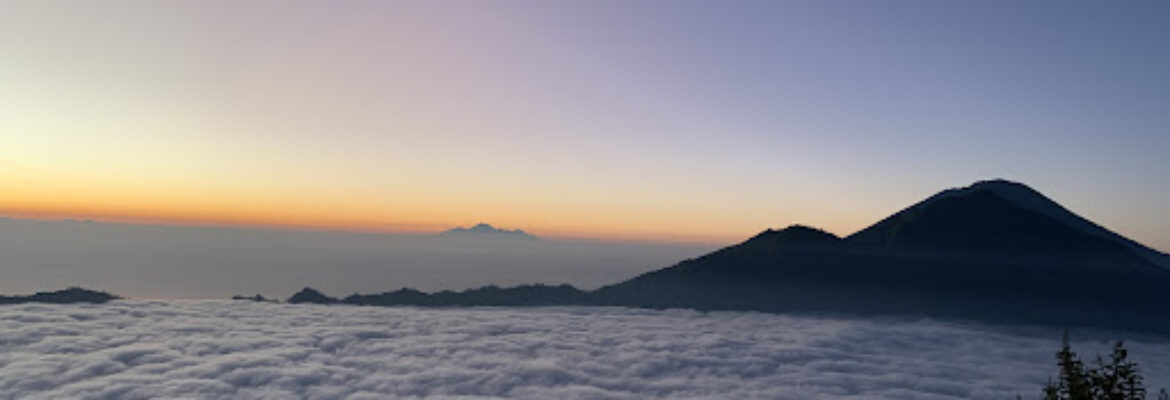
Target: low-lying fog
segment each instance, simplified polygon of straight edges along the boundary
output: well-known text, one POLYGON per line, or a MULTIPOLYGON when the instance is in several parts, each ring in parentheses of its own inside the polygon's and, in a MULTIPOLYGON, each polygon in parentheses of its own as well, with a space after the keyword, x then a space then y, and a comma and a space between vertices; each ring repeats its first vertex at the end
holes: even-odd
POLYGON ((139 298, 220 298, 242 293, 284 298, 306 285, 334 295, 381 292, 406 286, 422 290, 463 289, 490 284, 506 286, 527 283, 570 284, 589 290, 712 251, 716 246, 574 241, 443 238, 431 236, 279 230, 271 229, 195 227, 10 219, 0 218, 0 294, 21 294, 76 285, 139 298))
MULTIPOLYGON (((418 308, 299 305, 214 300, 210 301, 118 301, 101 305, 59 305, 29 304, 0 307, 0 398, 188 399, 499 399, 996 399, 1040 399, 1040 388, 1056 371, 1053 354, 1060 348, 1058 328, 1006 327, 917 319, 825 318, 730 312, 661 311, 594 307, 422 309, 418 308)), ((1130 336, 1127 345, 1153 393, 1170 382, 1170 342, 1130 336)), ((1073 331, 1073 347, 1086 360, 1108 352, 1109 341, 1126 336, 1107 332, 1073 331)))

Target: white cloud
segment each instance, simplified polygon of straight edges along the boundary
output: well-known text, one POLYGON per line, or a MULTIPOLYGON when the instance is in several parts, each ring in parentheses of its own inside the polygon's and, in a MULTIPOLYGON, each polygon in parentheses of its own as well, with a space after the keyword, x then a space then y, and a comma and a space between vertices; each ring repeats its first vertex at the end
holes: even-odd
MULTIPOLYGON (((1058 346, 1059 331, 1050 328, 1004 327, 923 320, 822 318, 743 313, 710 313, 599 308, 520 308, 427 309, 268 304, 247 302, 203 301, 144 302, 119 301, 104 305, 21 305, 0 307, 0 398, 75 398, 108 399, 166 398, 319 399, 429 398, 458 399, 509 398, 548 399, 750 399, 754 398, 817 399, 943 399, 948 398, 1009 399, 1018 393, 1034 399, 1053 369, 1052 356, 1058 346)), ((1153 389, 1170 384, 1170 342, 1148 337, 1130 337, 1129 346, 1153 389)), ((1075 349, 1085 356, 1105 352, 1117 332, 1074 332, 1075 349)))

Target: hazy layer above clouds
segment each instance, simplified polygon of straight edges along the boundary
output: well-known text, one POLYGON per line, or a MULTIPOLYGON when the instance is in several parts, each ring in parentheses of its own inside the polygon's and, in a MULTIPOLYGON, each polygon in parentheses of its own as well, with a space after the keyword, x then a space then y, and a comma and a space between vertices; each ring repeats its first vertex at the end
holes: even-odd
POLYGON ((235 294, 261 294, 283 298, 308 285, 336 295, 379 292, 406 286, 424 290, 463 289, 490 284, 511 285, 526 283, 571 284, 588 289, 615 282, 713 250, 713 246, 602 242, 480 240, 426 236, 197 227, 0 219, 0 293, 22 293, 78 285, 139 298, 222 298, 235 294))
MULTIPOLYGON (((1038 397, 1040 387, 1054 371, 1053 357, 1060 333, 1050 328, 996 327, 925 320, 836 319, 725 312, 656 311, 615 308, 502 308, 426 309, 274 304, 215 300, 155 302, 118 301, 105 305, 27 305, 0 307, 0 398, 270 398, 361 399, 372 398, 671 399, 837 399, 1001 399, 1038 397)), ((1128 345, 1153 389, 1170 383, 1170 343, 1134 337, 1128 345)), ((1107 350, 1106 340, 1118 337, 1103 332, 1074 332, 1074 347, 1087 357, 1107 350)))

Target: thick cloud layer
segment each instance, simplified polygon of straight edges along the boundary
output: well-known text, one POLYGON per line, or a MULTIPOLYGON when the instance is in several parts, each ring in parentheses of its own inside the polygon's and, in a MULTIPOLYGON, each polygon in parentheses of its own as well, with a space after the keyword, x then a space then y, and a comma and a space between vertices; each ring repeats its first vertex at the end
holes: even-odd
MULTIPOLYGON (((758 314, 636 310, 617 308, 524 308, 423 309, 271 304, 221 301, 115 302, 105 305, 24 305, 0 307, 0 398, 148 398, 339 399, 416 398, 641 399, 645 398, 772 399, 856 398, 917 399, 973 398, 982 399, 1037 398, 1041 385, 1053 371, 1052 354, 1058 347, 1059 332, 1051 328, 1003 327, 921 320, 821 318, 758 314)), ((1170 342, 1130 337, 1129 346, 1153 388, 1170 384, 1170 342)), ((1116 333, 1074 332, 1074 347, 1086 356, 1105 351, 1116 333)))

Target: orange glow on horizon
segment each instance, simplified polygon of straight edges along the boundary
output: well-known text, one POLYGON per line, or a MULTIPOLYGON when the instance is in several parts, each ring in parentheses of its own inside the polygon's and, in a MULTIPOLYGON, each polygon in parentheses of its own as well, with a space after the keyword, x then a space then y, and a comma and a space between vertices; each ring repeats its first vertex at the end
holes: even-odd
MULTIPOLYGON (((279 229, 422 235, 433 234, 458 226, 466 227, 479 222, 486 222, 501 228, 515 229, 515 226, 478 220, 452 224, 380 222, 322 218, 294 220, 262 215, 254 216, 233 216, 211 212, 183 215, 124 214, 93 211, 83 213, 60 210, 0 207, 0 218, 8 218, 42 220, 91 220, 99 222, 138 224, 150 224, 184 226, 213 226, 266 229, 279 229)), ((617 241, 704 245, 724 245, 745 239, 749 236, 723 236, 677 233, 667 233, 643 231, 597 231, 569 228, 564 229, 520 228, 543 238, 600 241, 617 241)))
POLYGON ((283 200, 251 198, 246 200, 225 197, 212 200, 189 193, 170 192, 138 197, 119 192, 96 196, 79 193, 58 192, 54 195, 7 190, 8 196, 0 200, 0 216, 34 219, 72 219, 122 223, 272 228, 412 234, 432 234, 454 227, 486 222, 502 228, 519 228, 539 236, 550 238, 690 244, 724 244, 736 242, 755 233, 750 231, 712 234, 694 233, 703 229, 658 221, 639 225, 613 223, 619 220, 637 220, 628 215, 587 216, 576 213, 578 219, 564 218, 553 220, 541 215, 516 215, 499 210, 488 210, 479 215, 466 210, 448 209, 434 205, 406 209, 384 207, 356 202, 327 202, 311 199, 283 200))
POLYGON ((145 178, 75 170, 56 171, 48 168, 25 168, 0 172, 0 215, 41 219, 90 219, 113 222, 215 226, 269 227, 274 228, 422 234, 436 233, 453 227, 485 222, 504 228, 517 228, 548 238, 714 245, 738 242, 766 228, 746 214, 729 217, 715 211, 678 218, 679 205, 642 202, 621 202, 609 198, 551 197, 551 190, 506 197, 498 191, 434 190, 424 185, 402 183, 398 192, 378 191, 342 185, 315 187, 257 181, 185 181, 145 178))

